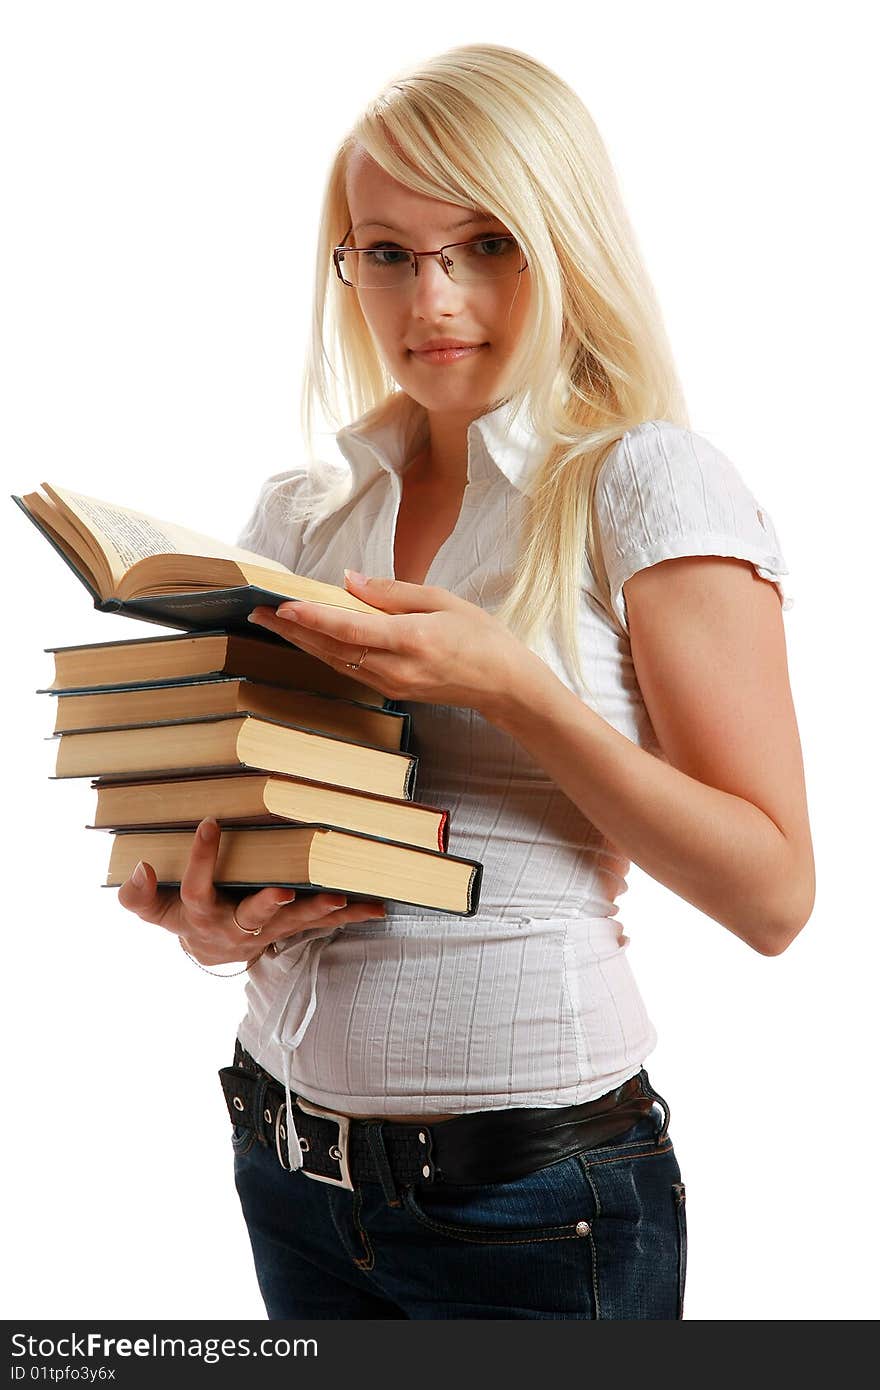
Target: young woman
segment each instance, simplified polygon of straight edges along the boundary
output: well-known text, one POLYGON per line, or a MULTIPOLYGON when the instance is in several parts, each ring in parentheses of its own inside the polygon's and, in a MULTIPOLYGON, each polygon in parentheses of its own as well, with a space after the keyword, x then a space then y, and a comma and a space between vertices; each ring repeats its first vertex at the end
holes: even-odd
POLYGON ((616 905, 631 861, 764 955, 781 953, 810 918, 814 875, 801 754, 787 671, 781 604, 784 562, 773 524, 729 461, 688 425, 661 321, 599 134, 578 97, 542 64, 508 48, 480 45, 451 50, 394 79, 341 143, 330 173, 321 220, 313 347, 303 398, 307 438, 318 406, 336 422, 358 415, 337 433, 344 473, 316 461, 267 480, 239 543, 324 582, 343 583, 378 611, 361 615, 309 602, 254 610, 253 620, 411 711, 419 760, 418 799, 451 811, 450 851, 484 863, 480 909, 472 919, 265 888, 236 904, 211 885, 220 832, 211 818, 200 825, 180 891, 160 890, 148 864, 119 890, 122 904, 172 932, 201 966, 247 961, 247 1009, 223 1083, 234 1124, 235 1177, 270 1318, 681 1318, 686 1270, 685 1189, 668 1130, 669 1110, 642 1065, 657 1041, 629 968, 616 905))

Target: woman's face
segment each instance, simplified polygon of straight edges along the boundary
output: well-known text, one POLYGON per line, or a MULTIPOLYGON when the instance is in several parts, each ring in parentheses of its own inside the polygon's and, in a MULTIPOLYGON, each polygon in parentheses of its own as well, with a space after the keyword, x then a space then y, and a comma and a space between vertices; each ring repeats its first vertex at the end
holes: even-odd
MULTIPOLYGON (((459 284, 449 277, 435 257, 419 261, 418 274, 400 287, 345 291, 358 294, 360 306, 383 361, 402 389, 430 411, 473 419, 505 394, 507 366, 522 328, 530 300, 529 270, 481 282, 459 284), (476 345, 476 350, 450 361, 418 353, 419 346, 438 337, 476 345)), ((356 146, 349 160, 346 182, 353 232, 348 241, 359 248, 402 247, 421 252, 483 236, 510 234, 504 224, 491 216, 475 217, 470 207, 437 200, 406 188, 375 163, 362 147, 356 146)))

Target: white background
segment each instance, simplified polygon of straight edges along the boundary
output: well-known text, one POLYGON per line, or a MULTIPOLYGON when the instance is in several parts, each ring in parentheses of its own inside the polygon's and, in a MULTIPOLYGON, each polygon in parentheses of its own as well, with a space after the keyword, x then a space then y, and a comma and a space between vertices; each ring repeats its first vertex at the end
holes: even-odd
MULTIPOLYGON (((818 867, 818 895, 811 923, 782 957, 765 959, 635 868, 620 908, 636 973, 661 1041, 646 1065, 673 1112, 671 1129, 689 1196, 688 1319, 861 1319, 875 1316, 874 1034, 877 952, 876 685, 870 674, 875 623, 877 230, 871 221, 868 7, 861 5, 655 3, 399 6, 196 3, 30 3, 6 3, 0 33, 3 460, 5 494, 31 491, 45 478, 234 540, 263 479, 299 458, 299 373, 308 324, 317 209, 332 151, 363 103, 403 64, 462 42, 497 42, 525 50, 554 68, 584 98, 605 138, 665 313, 693 424, 731 457, 776 524, 790 572, 785 623, 818 867)), ((244 982, 211 979, 186 960, 172 937, 125 912, 103 882, 110 838, 84 828, 94 811, 88 780, 53 781, 52 700, 33 692, 52 678, 47 646, 157 635, 157 629, 101 613, 10 500, 2 508, 6 592, 3 1072, 7 1318, 264 1318, 233 1180, 229 1127, 216 1070, 230 1062, 244 982)))

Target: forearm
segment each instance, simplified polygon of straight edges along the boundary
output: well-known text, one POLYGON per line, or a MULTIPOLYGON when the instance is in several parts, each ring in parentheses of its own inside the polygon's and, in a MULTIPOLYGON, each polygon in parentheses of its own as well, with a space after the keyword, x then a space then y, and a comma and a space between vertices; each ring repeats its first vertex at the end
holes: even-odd
POLYGON ((769 954, 782 950, 798 929, 791 907, 794 857, 788 840, 768 816, 749 801, 698 781, 634 744, 571 692, 537 656, 532 655, 503 694, 482 711, 486 718, 514 738, 592 823, 626 858, 759 951, 769 954))

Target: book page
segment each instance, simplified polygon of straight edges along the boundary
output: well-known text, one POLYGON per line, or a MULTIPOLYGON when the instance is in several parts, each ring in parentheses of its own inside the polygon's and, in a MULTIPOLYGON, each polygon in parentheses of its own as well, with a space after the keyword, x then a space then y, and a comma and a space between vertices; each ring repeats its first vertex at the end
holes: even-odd
POLYGON ((97 537, 106 555, 114 585, 139 561, 155 555, 179 554, 254 563, 273 571, 289 573, 286 566, 269 558, 124 506, 98 499, 60 487, 54 488, 44 482, 42 486, 50 497, 65 504, 87 530, 97 537))

